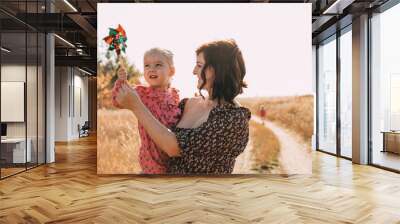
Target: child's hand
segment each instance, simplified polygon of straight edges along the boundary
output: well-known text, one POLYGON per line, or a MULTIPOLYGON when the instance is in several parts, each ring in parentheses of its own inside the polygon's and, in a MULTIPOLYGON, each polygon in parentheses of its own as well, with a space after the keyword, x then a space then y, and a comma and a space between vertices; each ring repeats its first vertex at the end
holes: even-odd
POLYGON ((124 84, 128 85, 127 78, 127 73, 125 69, 124 68, 120 68, 118 72, 118 78, 115 83, 112 92, 112 102, 113 106, 118 107, 116 108, 121 108, 121 107, 116 100, 116 97, 119 90, 124 84))
POLYGON ((119 106, 119 108, 127 109, 131 109, 135 108, 135 106, 140 99, 137 94, 136 90, 130 86, 126 83, 122 83, 120 87, 116 93, 115 101, 119 106))
POLYGON ((127 79, 127 75, 125 71, 126 70, 120 69, 120 71, 118 73, 118 78, 119 80, 123 80, 126 81, 127 79))
POLYGON ((118 81, 117 79, 112 90, 112 102, 113 106, 118 107, 116 108, 120 108, 120 106, 116 100, 116 97, 119 90, 125 82, 125 80, 118 79, 118 81))

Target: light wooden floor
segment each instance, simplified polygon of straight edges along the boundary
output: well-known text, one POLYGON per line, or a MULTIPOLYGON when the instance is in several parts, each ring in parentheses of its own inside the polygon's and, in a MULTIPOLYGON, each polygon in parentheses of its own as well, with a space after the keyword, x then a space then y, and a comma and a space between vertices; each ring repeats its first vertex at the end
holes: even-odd
MULTIPOLYGON (((1 168, 1 178, 7 177, 14 174, 25 171, 26 169, 24 165, 22 166, 24 167, 8 168, 1 168)), ((28 165, 27 169, 31 169, 35 167, 33 166, 36 166, 36 164, 28 164, 28 165)))
POLYGON ((389 152, 383 152, 376 150, 375 152, 374 150, 373 160, 374 164, 376 164, 394 169, 399 170, 400 170, 400 154, 397 154, 389 152))
POLYGON ((23 168, 1 168, 1 177, 6 177, 19 172, 26 170, 25 167, 23 168))
POLYGON ((0 223, 38 223, 42 222, 57 223, 374 223, 400 223, 400 175, 368 166, 352 165, 350 161, 340 159, 321 153, 314 153, 313 176, 298 176, 284 177, 275 175, 222 177, 149 177, 127 176, 96 176, 96 139, 92 137, 68 144, 58 144, 56 149, 56 163, 40 167, 0 181, 0 223))

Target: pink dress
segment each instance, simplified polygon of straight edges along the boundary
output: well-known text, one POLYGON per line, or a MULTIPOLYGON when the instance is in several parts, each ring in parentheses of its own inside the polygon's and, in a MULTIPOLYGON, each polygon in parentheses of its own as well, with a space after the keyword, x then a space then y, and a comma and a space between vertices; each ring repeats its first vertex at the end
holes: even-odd
MULTIPOLYGON (((177 123, 181 113, 179 106, 179 98, 178 91, 174 88, 170 88, 167 90, 162 90, 151 87, 137 86, 136 91, 145 105, 156 118, 164 125, 169 128, 172 128, 177 123)), ((139 132, 141 140, 141 145, 139 153, 139 160, 143 173, 148 174, 165 174, 167 171, 167 167, 169 158, 167 154, 158 148, 143 127, 139 122, 139 132)))

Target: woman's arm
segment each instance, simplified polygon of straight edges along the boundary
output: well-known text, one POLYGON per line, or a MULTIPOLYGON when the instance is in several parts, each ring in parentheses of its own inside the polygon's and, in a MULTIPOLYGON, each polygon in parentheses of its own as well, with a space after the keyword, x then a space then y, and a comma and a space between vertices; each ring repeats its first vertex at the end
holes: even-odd
POLYGON ((131 110, 136 116, 138 120, 145 129, 157 146, 171 157, 180 156, 180 149, 175 134, 157 120, 143 103, 140 98, 137 94, 135 90, 125 85, 118 91, 117 98, 116 98, 118 102, 123 108, 131 110))

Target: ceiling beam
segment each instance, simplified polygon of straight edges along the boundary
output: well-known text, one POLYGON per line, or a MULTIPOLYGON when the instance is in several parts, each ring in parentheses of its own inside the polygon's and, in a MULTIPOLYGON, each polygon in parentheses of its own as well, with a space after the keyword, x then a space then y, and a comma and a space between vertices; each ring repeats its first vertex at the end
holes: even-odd
POLYGON ((356 1, 354 0, 337 0, 330 4, 324 11, 323 9, 323 14, 342 14, 344 9, 346 8, 354 2, 356 1))
POLYGON ((320 30, 321 27, 333 18, 336 16, 320 16, 316 21, 312 23, 312 31, 313 33, 319 30, 320 30))
POLYGON ((79 14, 68 14, 68 17, 81 27, 86 34, 88 38, 86 38, 86 42, 91 46, 97 46, 96 40, 97 34, 97 30, 88 22, 86 18, 79 14))
POLYGON ((93 56, 55 56, 55 65, 58 66, 77 66, 90 68, 90 69, 95 71, 97 66, 97 59, 93 56))

